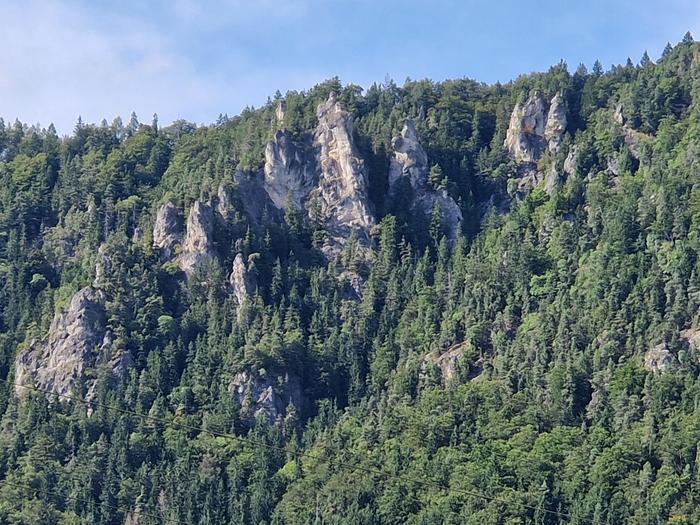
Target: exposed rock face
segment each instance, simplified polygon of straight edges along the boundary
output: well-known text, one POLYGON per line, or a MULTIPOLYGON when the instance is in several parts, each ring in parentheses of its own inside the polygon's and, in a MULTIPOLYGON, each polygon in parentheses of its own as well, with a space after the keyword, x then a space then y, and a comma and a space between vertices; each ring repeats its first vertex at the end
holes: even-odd
POLYGON ((178 259, 179 266, 189 277, 196 268, 213 260, 213 245, 212 241, 213 219, 212 207, 197 200, 193 205, 188 216, 186 234, 182 247, 182 252, 178 259))
POLYGON ((436 191, 428 184, 428 160, 426 152, 421 145, 414 125, 411 120, 407 120, 399 136, 395 137, 392 141, 394 156, 391 160, 389 176, 390 193, 393 193, 398 182, 403 178, 407 178, 414 191, 414 207, 419 211, 430 217, 435 206, 439 207, 444 228, 450 241, 455 241, 458 234, 463 216, 459 207, 452 197, 445 191, 436 191))
POLYGON ((265 190, 276 207, 285 210, 290 199, 297 209, 301 209, 317 180, 315 160, 309 153, 308 145, 298 144, 293 141, 291 133, 283 130, 276 133, 273 141, 268 143, 265 150, 264 180, 265 190))
POLYGON ((256 282, 245 263, 242 254, 238 253, 235 258, 229 280, 232 292, 238 306, 243 305, 246 300, 255 295, 257 288, 256 282))
POLYGON ((545 128, 544 137, 548 144, 549 150, 553 152, 558 151, 560 145, 567 126, 566 107, 563 99, 558 92, 551 101, 549 109, 545 128))
MULTIPOLYGON (((131 355, 124 351, 115 351, 112 334, 107 330, 104 293, 89 286, 81 290, 74 295, 67 310, 56 314, 46 337, 42 341, 35 340, 31 342, 29 347, 18 354, 15 364, 15 380, 18 385, 34 386, 61 395, 69 395, 78 381, 87 379, 86 372, 91 369, 105 366, 113 377, 122 378, 131 364, 131 355)), ((24 396, 30 391, 17 385, 16 393, 19 398, 24 396)))
POLYGON ((287 106, 285 100, 280 100, 276 109, 275 115, 277 120, 278 126, 282 127, 286 113, 287 106))
POLYGON ((458 378, 463 371, 470 379, 474 379, 482 372, 483 366, 482 360, 480 359, 473 363, 466 362, 465 355, 471 348, 470 343, 464 342, 454 345, 441 354, 436 351, 429 354, 424 358, 423 365, 423 373, 427 372, 428 367, 433 366, 437 366, 440 371, 443 384, 448 385, 458 378))
POLYGON ((317 111, 318 123, 314 137, 314 144, 318 149, 320 174, 318 187, 313 190, 311 198, 319 204, 321 218, 325 221, 329 237, 322 251, 328 256, 334 258, 338 255, 351 233, 355 232, 361 245, 368 245, 370 241, 369 230, 375 223, 367 193, 367 173, 353 140, 352 121, 351 115, 342 108, 333 93, 327 101, 319 105, 317 111))
POLYGON ((649 349, 644 356, 644 367, 649 371, 653 373, 660 373, 665 371, 675 363, 675 358, 664 342, 649 349))
POLYGON ((167 202, 159 209, 157 213, 153 231, 153 243, 154 247, 161 248, 163 259, 169 259, 174 256, 176 247, 182 241, 182 225, 180 216, 178 210, 172 202, 167 202))
POLYGON ((216 207, 216 211, 224 220, 228 220, 232 217, 234 212, 233 193, 232 189, 228 186, 222 183, 219 187, 217 192, 216 207))
POLYGON ((102 288, 108 275, 111 273, 112 267, 112 262, 106 247, 103 243, 98 250, 97 258, 95 266, 95 277, 92 285, 96 288, 102 288))
POLYGON ((270 222, 277 222, 282 220, 282 215, 277 207, 275 206, 264 188, 264 174, 260 173, 247 173, 239 170, 234 175, 234 179, 237 184, 237 194, 243 209, 250 219, 255 230, 261 233, 264 231, 264 227, 270 222))
POLYGON ((266 417, 270 423, 278 422, 286 415, 287 409, 290 405, 298 412, 303 411, 305 403, 300 381, 297 377, 288 373, 277 375, 258 374, 248 371, 244 371, 235 375, 231 383, 230 389, 240 404, 243 416, 247 416, 248 422, 252 424, 257 417, 266 417))
POLYGON ((616 107, 613 115, 615 122, 619 124, 622 128, 625 144, 633 157, 638 160, 641 154, 640 147, 640 142, 645 136, 644 134, 630 127, 627 122, 627 119, 624 114, 624 108, 622 103, 618 103, 616 107))
POLYGON ((544 138, 545 124, 545 113, 546 109, 544 100, 538 92, 523 104, 518 103, 513 110, 510 120, 504 145, 517 162, 536 162, 544 150, 545 145, 544 138))
POLYGON ((576 171, 578 163, 578 146, 573 146, 569 151, 563 165, 564 172, 568 175, 573 175, 576 171))
POLYGON ((566 108, 562 97, 558 94, 553 98, 548 108, 541 94, 537 92, 523 104, 517 103, 512 112, 504 146, 517 163, 537 163, 546 149, 557 152, 567 125, 566 108))
POLYGON ((396 137, 392 140, 392 146, 394 150, 394 156, 391 160, 389 174, 389 185, 392 186, 402 177, 407 176, 414 188, 424 188, 427 184, 428 158, 420 143, 414 123, 410 120, 406 120, 400 135, 396 137))

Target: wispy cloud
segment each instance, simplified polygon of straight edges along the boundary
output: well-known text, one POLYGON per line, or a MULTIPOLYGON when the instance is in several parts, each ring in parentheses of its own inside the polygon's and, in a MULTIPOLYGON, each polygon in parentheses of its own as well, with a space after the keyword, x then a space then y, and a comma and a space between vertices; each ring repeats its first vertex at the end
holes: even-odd
POLYGON ((6 119, 19 118, 28 123, 55 123, 61 132, 70 132, 79 115, 92 122, 136 111, 144 121, 156 111, 163 123, 179 118, 210 123, 221 112, 238 113, 243 106, 260 104, 276 90, 305 89, 332 75, 364 86, 389 74, 399 81, 405 78, 472 76, 484 81, 506 80, 528 70, 545 69, 563 57, 573 64, 601 59, 605 64, 624 61, 627 55, 638 58, 645 49, 660 52, 667 39, 677 41, 688 28, 700 39, 700 4, 695 0, 668 0, 670 7, 659 14, 652 0, 592 0, 584 7, 559 0, 545 0, 536 8, 515 0, 487 3, 469 0, 151 0, 0 0, 0 115, 6 119))

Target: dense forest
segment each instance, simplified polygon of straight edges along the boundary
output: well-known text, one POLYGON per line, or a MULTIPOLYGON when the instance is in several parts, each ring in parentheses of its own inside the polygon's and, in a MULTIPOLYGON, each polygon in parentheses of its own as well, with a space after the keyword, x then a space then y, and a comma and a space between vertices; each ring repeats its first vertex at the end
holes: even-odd
POLYGON ((600 63, 571 72, 564 63, 506 84, 488 85, 471 80, 385 82, 365 89, 332 79, 304 92, 278 93, 263 106, 203 127, 180 120, 166 127, 156 120, 87 124, 79 120, 70 136, 59 137, 54 128, 0 123, 0 524, 208 524, 692 524, 700 521, 700 46, 689 34, 654 63, 649 56, 604 70, 600 63))

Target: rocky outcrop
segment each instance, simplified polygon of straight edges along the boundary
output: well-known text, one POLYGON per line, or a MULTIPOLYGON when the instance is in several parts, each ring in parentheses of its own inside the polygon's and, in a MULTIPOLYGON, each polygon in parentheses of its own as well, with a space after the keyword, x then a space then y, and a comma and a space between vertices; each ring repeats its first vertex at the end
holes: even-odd
POLYGON ((458 235, 463 217, 459 206, 445 190, 435 191, 428 183, 428 157, 420 143, 416 129, 412 121, 407 119, 402 129, 401 134, 392 140, 394 155, 391 160, 389 173, 390 199, 400 182, 403 178, 409 182, 413 190, 413 205, 416 211, 431 217, 434 209, 437 205, 440 211, 442 223, 448 239, 454 243, 458 235))
POLYGON ((557 151, 559 147, 567 126, 566 107, 562 97, 558 94, 554 97, 548 106, 541 94, 537 92, 523 103, 517 103, 511 115, 504 146, 517 163, 537 163, 547 149, 551 151, 557 151))
POLYGON ((182 242, 182 221, 178 210, 173 203, 169 201, 159 208, 154 225, 153 232, 153 243, 154 247, 159 248, 164 259, 170 259, 175 255, 176 247, 182 242))
POLYGON ((440 372, 440 376, 443 384, 447 386, 461 376, 473 380, 483 371, 483 360, 480 358, 475 361, 470 363, 466 357, 472 347, 469 343, 464 342, 454 345, 441 354, 437 351, 432 352, 425 356, 422 366, 423 375, 427 375, 430 367, 437 367, 440 372))
POLYGON ((55 315, 46 338, 39 340, 33 340, 27 348, 19 353, 15 362, 16 395, 23 398, 29 391, 21 385, 36 387, 58 395, 70 395, 77 383, 81 381, 87 382, 90 389, 94 388, 94 374, 88 374, 88 371, 103 368, 114 378, 122 378, 132 363, 129 352, 115 349, 112 333, 108 330, 104 304, 105 298, 103 292, 87 286, 73 296, 67 309, 55 315))
POLYGON ((563 169, 565 174, 569 176, 575 174, 577 169, 578 163, 578 158, 579 154, 577 146, 573 146, 568 152, 563 165, 563 169))
POLYGON ((230 220, 233 216, 235 209, 233 191, 231 187, 223 183, 218 187, 215 209, 218 214, 226 221, 230 220))
POLYGON ((640 150, 641 141, 645 138, 644 134, 630 127, 624 112, 624 107, 622 103, 619 103, 615 108, 613 116, 615 122, 621 126, 625 144, 633 157, 638 160, 641 154, 641 148, 640 150))
POLYGON ((263 235, 266 227, 270 222, 279 222, 283 220, 283 216, 270 198, 264 187, 264 173, 249 173, 239 170, 234 173, 234 180, 237 186, 236 193, 242 209, 251 221, 251 226, 259 233, 263 235))
POLYGON ((669 350, 665 343, 661 343, 647 350, 644 356, 644 368, 653 373, 660 373, 664 372, 674 365, 676 361, 674 356, 669 350))
POLYGON ((212 240, 213 222, 213 217, 212 208, 198 200, 193 203, 188 216, 185 239, 182 244, 182 250, 178 260, 179 266, 186 275, 190 276, 196 268, 213 260, 213 244, 212 240))
POLYGON ((238 253, 234 260, 232 270, 228 280, 231 287, 232 294, 238 307, 242 306, 248 299, 254 296, 257 290, 257 284, 254 277, 250 271, 250 264, 246 265, 242 254, 238 253))
POLYGON ((319 180, 310 197, 318 206, 321 220, 325 221, 328 237, 322 250, 329 258, 336 258, 340 253, 346 241, 354 231, 361 246, 370 245, 370 229, 375 223, 367 193, 367 173, 353 140, 352 116, 342 108, 335 95, 331 94, 327 101, 319 105, 317 112, 318 123, 314 136, 314 146, 318 148, 319 180))
POLYGON ((279 129, 283 128, 284 124, 284 120, 286 115, 287 106, 285 100, 280 100, 276 108, 275 115, 279 129))
POLYGON ((244 371, 235 375, 229 388, 241 407, 241 413, 251 425, 259 417, 264 417, 271 423, 280 422, 287 414, 288 408, 292 408, 298 413, 303 412, 306 402, 303 393, 300 380, 295 376, 289 373, 279 374, 268 374, 263 371, 257 373, 249 371, 244 371))
POLYGON ((567 126, 566 106, 561 95, 558 92, 551 101, 547 117, 544 133, 544 137, 547 142, 549 151, 557 152, 559 148, 567 126))
POLYGON ((394 157, 390 160, 389 179, 389 183, 390 187, 396 184, 401 177, 408 177, 412 187, 417 188, 423 188, 427 186, 428 182, 428 160, 427 155, 420 143, 414 123, 409 118, 405 123, 399 136, 392 139, 392 147, 394 151, 394 157))
POLYGON ((281 129, 275 135, 274 140, 268 143, 265 150, 264 180, 265 190, 276 207, 285 210, 290 201, 298 209, 302 209, 307 198, 317 181, 316 164, 308 144, 298 143, 294 141, 290 132, 281 129))

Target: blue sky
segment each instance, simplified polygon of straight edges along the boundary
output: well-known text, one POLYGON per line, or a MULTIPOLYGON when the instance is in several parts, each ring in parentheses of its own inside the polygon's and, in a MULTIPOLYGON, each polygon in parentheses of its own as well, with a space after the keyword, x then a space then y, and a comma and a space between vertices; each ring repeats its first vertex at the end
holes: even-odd
POLYGON ((407 77, 436 79, 468 77, 487 82, 507 81, 522 73, 544 70, 564 58, 572 72, 581 61, 590 67, 597 57, 606 66, 624 62, 629 55, 636 63, 646 49, 656 59, 667 42, 677 43, 688 29, 700 39, 700 2, 696 0, 548 0, 527 2, 506 0, 134 0, 0 0, 0 117, 45 125, 53 121, 61 132, 70 132, 78 116, 91 123, 121 115, 125 120, 133 109, 145 123, 157 112, 163 125, 181 117, 201 124, 215 120, 219 113, 237 114, 245 105, 259 106, 277 90, 304 89, 333 76, 364 86, 383 81, 387 75, 401 84, 407 77))

